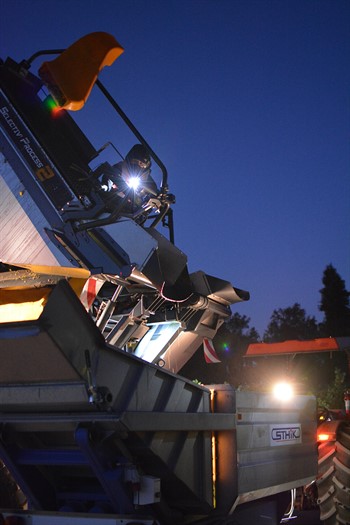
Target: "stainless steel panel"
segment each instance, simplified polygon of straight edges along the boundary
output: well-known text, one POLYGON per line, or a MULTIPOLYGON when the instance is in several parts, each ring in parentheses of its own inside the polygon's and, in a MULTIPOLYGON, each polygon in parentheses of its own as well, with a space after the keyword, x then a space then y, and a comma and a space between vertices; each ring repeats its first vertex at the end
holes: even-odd
POLYGON ((260 394, 252 392, 236 392, 238 485, 238 490, 241 502, 253 499, 259 495, 268 495, 305 484, 315 479, 317 468, 316 432, 316 402, 314 397, 298 395, 287 402, 279 400, 268 394, 260 394))

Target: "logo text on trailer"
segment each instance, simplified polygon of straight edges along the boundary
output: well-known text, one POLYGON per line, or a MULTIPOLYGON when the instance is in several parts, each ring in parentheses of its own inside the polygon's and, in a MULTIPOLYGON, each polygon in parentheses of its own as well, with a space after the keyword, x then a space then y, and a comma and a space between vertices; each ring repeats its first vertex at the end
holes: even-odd
POLYGON ((302 441, 301 425, 296 423, 292 424, 280 424, 270 425, 270 445, 272 446, 287 445, 301 443, 302 441))

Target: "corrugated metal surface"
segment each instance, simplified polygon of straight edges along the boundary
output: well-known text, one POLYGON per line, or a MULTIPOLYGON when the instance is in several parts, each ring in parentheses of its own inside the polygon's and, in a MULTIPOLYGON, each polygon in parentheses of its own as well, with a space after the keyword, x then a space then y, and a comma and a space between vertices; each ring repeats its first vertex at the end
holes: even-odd
MULTIPOLYGON (((36 264, 54 266, 62 264, 63 258, 59 252, 48 238, 43 238, 39 232, 44 232, 44 228, 48 226, 43 216, 32 199, 19 180, 9 164, 5 160, 4 156, 0 153, 0 212, 1 220, 0 243, 0 261, 15 264, 36 264)), ((68 266, 68 262, 65 258, 64 265, 68 266)))

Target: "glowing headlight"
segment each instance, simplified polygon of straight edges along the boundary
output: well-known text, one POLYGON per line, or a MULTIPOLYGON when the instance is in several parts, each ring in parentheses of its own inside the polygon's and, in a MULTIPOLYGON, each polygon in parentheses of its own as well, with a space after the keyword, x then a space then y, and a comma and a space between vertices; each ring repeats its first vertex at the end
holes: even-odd
POLYGON ((293 397, 294 393, 292 386, 289 383, 285 382, 280 382, 275 385, 273 389, 273 393, 276 398, 282 401, 287 401, 291 399, 293 397))
POLYGON ((139 177, 130 177, 130 178, 127 183, 129 187, 135 190, 137 190, 139 187, 141 182, 139 177))

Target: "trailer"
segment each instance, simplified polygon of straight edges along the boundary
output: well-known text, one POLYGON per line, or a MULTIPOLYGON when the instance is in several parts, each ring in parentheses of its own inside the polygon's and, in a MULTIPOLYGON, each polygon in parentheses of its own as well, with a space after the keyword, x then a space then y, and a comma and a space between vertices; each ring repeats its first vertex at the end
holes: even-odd
MULTIPOLYGON (((344 405, 336 408, 318 407, 318 426, 317 433, 318 455, 318 471, 315 483, 316 493, 316 502, 320 510, 320 517, 323 523, 330 525, 336 525, 350 522, 350 500, 349 496, 350 478, 350 392, 347 388, 344 393, 344 405)), ((275 374, 279 377, 284 379, 291 388, 298 388, 298 376, 300 376, 300 370, 306 369, 305 357, 309 362, 317 356, 327 356, 334 361, 337 356, 337 364, 342 363, 349 371, 350 343, 350 337, 329 337, 309 340, 290 340, 273 343, 252 343, 248 347, 244 357, 247 361, 255 359, 255 375, 259 375, 261 381, 271 380, 271 375, 275 374)))
POLYGON ((176 199, 169 191, 167 170, 160 159, 97 77, 103 67, 112 65, 124 49, 112 36, 105 33, 94 33, 84 37, 65 50, 53 50, 58 57, 41 65, 36 76, 30 70, 34 61, 49 50, 41 51, 18 64, 9 58, 0 64, 0 218, 1 224, 0 271, 0 457, 7 482, 17 497, 19 509, 3 506, 2 518, 11 522, 38 525, 42 523, 177 525, 186 524, 279 523, 289 503, 291 491, 315 480, 317 470, 316 431, 316 404, 314 396, 299 395, 288 401, 265 393, 236 391, 229 385, 200 385, 181 376, 181 368, 203 344, 210 349, 216 332, 230 313, 231 305, 249 299, 249 293, 201 270, 189 274, 186 255, 175 246, 172 207, 176 199), (109 143, 95 147, 76 123, 70 112, 81 110, 95 85, 138 141, 118 164, 99 160, 109 143), (158 185, 150 173, 152 162, 158 166, 162 178, 158 185), (139 186, 134 186, 135 167, 139 186), (169 239, 159 229, 166 229, 169 239))

